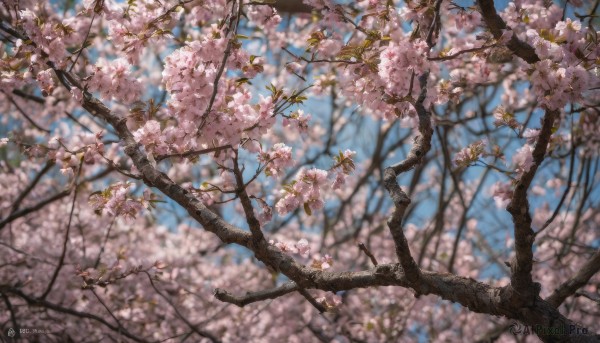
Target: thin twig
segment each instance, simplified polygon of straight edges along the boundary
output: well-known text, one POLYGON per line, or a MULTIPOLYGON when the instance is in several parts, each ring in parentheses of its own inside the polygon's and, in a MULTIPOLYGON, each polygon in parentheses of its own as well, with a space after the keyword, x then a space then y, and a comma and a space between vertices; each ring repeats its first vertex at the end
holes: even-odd
POLYGON ((361 251, 365 253, 366 257, 367 255, 375 267, 376 265, 377 267, 378 263, 375 257, 369 250, 365 245, 364 243, 359 243, 358 246, 361 251))
POLYGON ((51 131, 42 127, 30 118, 26 113, 14 100, 11 96, 4 91, 2 91, 9 100, 16 108, 25 118, 27 121, 37 129, 44 132, 49 133, 51 131))
POLYGON ((60 257, 59 262, 55 270, 50 282, 47 287, 44 293, 40 297, 40 299, 44 300, 50 292, 64 263, 65 255, 66 257, 67 246, 69 239, 70 230, 75 207, 78 191, 78 187, 77 183, 81 174, 83 162, 83 157, 81 157, 77 175, 74 181, 74 194, 73 198, 68 222, 63 243, 62 252, 60 257))

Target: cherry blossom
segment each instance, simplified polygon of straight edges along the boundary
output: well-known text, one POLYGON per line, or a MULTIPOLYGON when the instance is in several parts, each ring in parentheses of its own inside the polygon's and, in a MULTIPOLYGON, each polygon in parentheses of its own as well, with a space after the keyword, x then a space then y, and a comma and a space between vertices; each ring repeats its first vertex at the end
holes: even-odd
POLYGON ((454 158, 454 162, 456 166, 461 167, 468 166, 476 162, 483 153, 486 145, 486 141, 480 141, 475 143, 474 143, 463 149, 456 154, 454 158))
POLYGON ((529 171, 531 167, 532 167, 534 163, 532 154, 533 148, 530 144, 526 144, 518 149, 512 158, 512 161, 515 166, 515 170, 517 173, 522 174, 529 171))
POLYGON ((142 88, 140 82, 131 76, 129 71, 130 67, 129 63, 123 59, 118 59, 111 61, 101 60, 97 62, 93 69, 93 73, 87 83, 88 90, 93 92, 96 91, 100 92, 102 98, 107 99, 114 99, 128 103, 135 101, 140 99, 142 88))
POLYGON ((0 9, 0 281, 2 334, 14 331, 16 340, 99 341, 289 342, 556 341, 555 332, 565 332, 560 340, 587 341, 600 331, 597 301, 600 284, 599 222, 600 85, 597 8, 587 1, 387 1, 279 0, 271 1, 185 0, 86 0, 64 1, 5 0, 0 9), (49 331, 34 338, 23 328, 49 331))
POLYGON ((495 203, 498 208, 505 208, 508 204, 513 195, 513 188, 510 183, 502 182, 497 182, 490 188, 490 192, 493 196, 495 203))

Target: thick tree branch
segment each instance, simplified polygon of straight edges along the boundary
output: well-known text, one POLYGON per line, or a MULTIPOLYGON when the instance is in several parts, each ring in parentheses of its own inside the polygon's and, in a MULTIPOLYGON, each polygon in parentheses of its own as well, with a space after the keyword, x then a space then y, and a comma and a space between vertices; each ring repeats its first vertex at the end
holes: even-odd
POLYGON ((513 300, 522 305, 531 304, 539 293, 539 284, 534 286, 531 274, 533 262, 533 253, 532 248, 535 237, 535 235, 531 227, 532 218, 529 212, 529 202, 527 198, 527 191, 535 175, 545 156, 555 120, 560 112, 548 110, 544 116, 541 130, 536 144, 532 154, 533 158, 533 164, 528 171, 523 174, 517 183, 511 200, 507 207, 507 211, 512 215, 514 225, 515 251, 516 255, 511 264, 511 285, 516 292, 513 300))

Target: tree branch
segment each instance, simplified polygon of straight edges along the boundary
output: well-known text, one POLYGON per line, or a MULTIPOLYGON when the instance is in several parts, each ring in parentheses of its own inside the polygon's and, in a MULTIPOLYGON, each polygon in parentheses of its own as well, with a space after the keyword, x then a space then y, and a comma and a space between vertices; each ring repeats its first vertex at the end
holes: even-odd
POLYGON ((221 301, 233 304, 239 307, 243 307, 248 304, 269 299, 274 299, 284 295, 298 290, 297 284, 290 282, 280 286, 272 289, 255 292, 249 292, 244 296, 235 296, 228 292, 224 290, 218 288, 214 290, 214 294, 217 299, 221 301))
POLYGON ((535 239, 535 235, 531 227, 532 219, 529 212, 529 202, 527 198, 527 191, 535 175, 545 156, 552 131, 554 122, 558 116, 559 112, 548 110, 545 115, 540 133, 532 154, 534 162, 530 169, 521 176, 517 183, 511 200, 507 207, 507 211, 511 214, 514 225, 515 249, 516 256, 511 262, 511 285, 516 292, 513 298, 516 304, 524 305, 533 302, 541 290, 539 284, 534 285, 531 274, 533 262, 533 254, 532 247, 535 239))
POLYGON ((397 180, 397 176, 402 173, 411 169, 421 161, 431 147, 431 140, 433 133, 431 125, 431 114, 423 105, 427 92, 427 79, 430 72, 425 72, 419 78, 421 90, 419 97, 414 104, 414 106, 419 118, 419 135, 415 138, 415 142, 408 154, 406 159, 399 163, 385 169, 384 174, 384 185, 395 205, 395 210, 387 222, 396 246, 396 253, 409 281, 417 291, 417 286, 421 273, 420 269, 411 254, 409 246, 402 227, 402 223, 406 209, 410 203, 410 199, 400 187, 397 180))
POLYGON ((361 251, 370 259, 374 266, 378 266, 378 262, 374 255, 371 252, 365 245, 364 243, 359 243, 358 246, 361 251))
POLYGON ((279 0, 273 5, 277 10, 279 12, 285 12, 294 14, 301 13, 311 13, 313 8, 305 4, 304 4, 302 0, 279 0))
POLYGON ((396 254, 411 284, 416 285, 419 281, 421 272, 417 264, 413 258, 406 238, 403 231, 402 223, 406 209, 411 201, 406 194, 400 187, 396 179, 397 175, 391 168, 386 168, 384 175, 384 185, 395 205, 395 209, 387 222, 389 228, 395 243, 396 250, 396 254))
POLYGON ((188 157, 193 157, 214 152, 218 152, 224 150, 232 148, 232 145, 226 145, 224 146, 216 147, 204 149, 197 150, 193 150, 181 153, 176 153, 160 155, 156 156, 155 159, 158 162, 168 158, 175 157, 187 158, 188 157))
POLYGON ((13 203, 11 210, 11 214, 18 210, 23 200, 33 189, 45 174, 55 165, 55 161, 49 159, 44 166, 36 175, 29 185, 24 189, 13 203))
POLYGON ((267 244, 261 229, 260 224, 254 213, 251 201, 246 191, 246 186, 243 179, 243 172, 239 169, 238 154, 237 149, 233 149, 235 156, 233 160, 233 171, 236 181, 236 195, 239 196, 249 228, 253 237, 253 242, 255 246, 267 244))
POLYGON ((419 121, 419 134, 415 139, 415 141, 406 159, 390 167, 398 175, 411 169, 421 162, 424 157, 431 147, 431 138, 433 134, 433 130, 431 126, 431 114, 423 105, 427 92, 427 79, 430 73, 426 72, 418 78, 421 86, 421 92, 418 99, 413 105, 418 115, 419 121))
MULTIPOLYGON (((476 0, 483 18, 492 35, 497 39, 501 38, 504 30, 510 29, 503 20, 497 13, 495 9, 493 0, 476 0)), ((506 45, 514 54, 531 64, 538 62, 540 60, 536 53, 534 48, 525 42, 521 41, 514 33, 506 45)))
POLYGON ((554 291, 546 300, 547 302, 556 307, 560 306, 565 300, 568 297, 575 294, 577 290, 587 284, 592 277, 600 270, 600 248, 592 256, 579 270, 574 276, 559 286, 554 291))
MULTIPOLYGON (((72 189, 69 188, 47 198, 33 205, 11 213, 5 218, 0 221, 0 231, 8 224, 17 219, 24 216, 39 210, 51 203, 69 195, 72 189)), ((110 173, 114 169, 108 168, 101 172, 91 177, 86 179, 80 183, 80 185, 89 182, 94 181, 105 176, 110 173)))
POLYGON ((74 212, 77 197, 78 193, 78 181, 82 171, 83 161, 84 161, 83 156, 80 159, 77 175, 74 181, 74 192, 73 199, 71 204, 71 208, 67 225, 64 238, 63 243, 62 251, 60 256, 59 261, 48 285, 45 291, 40 297, 42 300, 45 299, 50 292, 63 265, 66 254, 67 249, 67 245, 69 241, 70 230, 74 212))

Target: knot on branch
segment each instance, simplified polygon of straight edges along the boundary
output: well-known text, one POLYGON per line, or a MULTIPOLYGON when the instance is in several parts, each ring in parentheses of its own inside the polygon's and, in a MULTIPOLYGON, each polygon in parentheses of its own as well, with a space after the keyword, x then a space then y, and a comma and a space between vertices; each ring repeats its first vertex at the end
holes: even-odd
POLYGON ((229 293, 227 291, 217 288, 215 288, 213 292, 213 296, 214 295, 216 299, 223 301, 229 293))
POLYGON ((216 288, 213 293, 216 299, 220 301, 233 304, 239 307, 243 307, 244 305, 242 302, 238 301, 238 299, 228 292, 224 290, 217 288, 216 288))
POLYGON ((382 276, 388 276, 391 274, 392 270, 392 266, 388 264, 381 264, 376 266, 374 271, 375 275, 382 276))
POLYGON ((539 293, 541 290, 541 284, 536 282, 531 284, 531 286, 524 290, 518 291, 512 286, 508 289, 509 303, 512 308, 515 309, 527 308, 535 306, 537 299, 539 299, 539 293))

